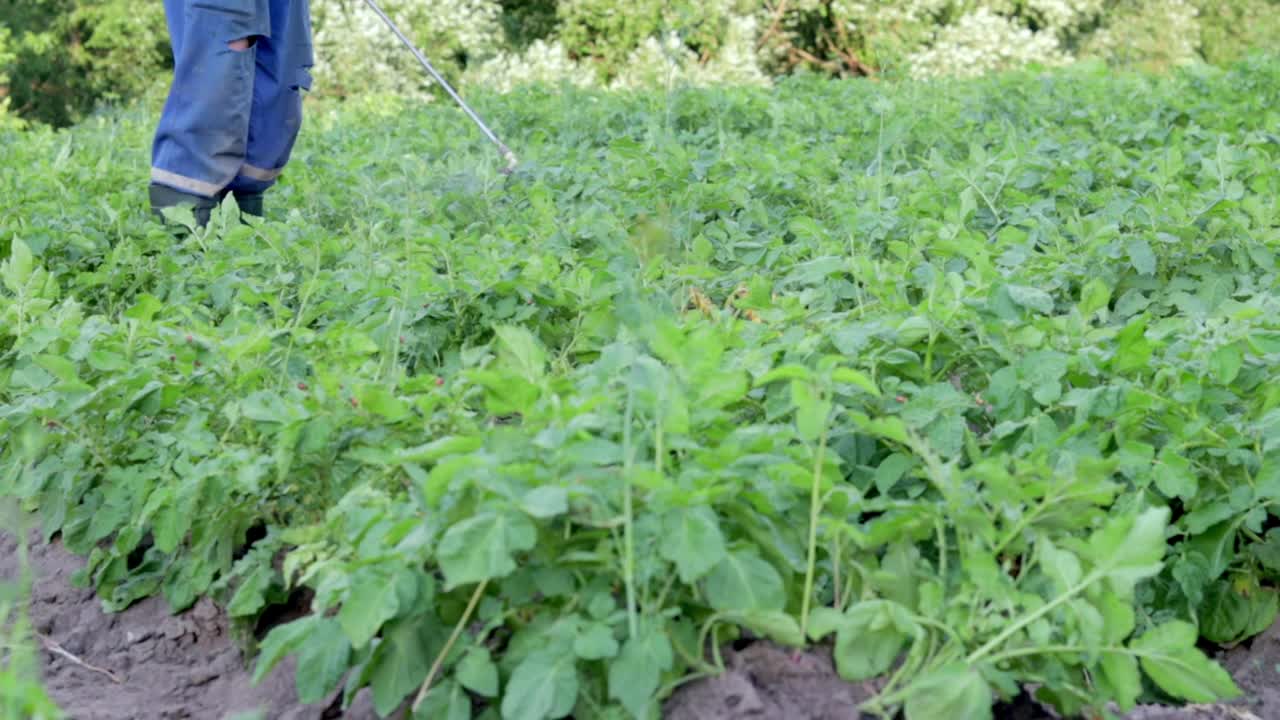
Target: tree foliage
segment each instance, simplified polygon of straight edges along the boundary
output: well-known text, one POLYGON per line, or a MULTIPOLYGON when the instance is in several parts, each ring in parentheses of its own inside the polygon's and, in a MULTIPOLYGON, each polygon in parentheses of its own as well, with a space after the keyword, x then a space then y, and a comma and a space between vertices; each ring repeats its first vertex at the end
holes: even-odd
MULTIPOLYGON (((384 6, 452 81, 504 90, 529 82, 625 87, 659 84, 760 83, 801 70, 839 76, 969 76, 1032 65, 1052 66, 1094 57, 1120 67, 1159 71, 1194 61, 1233 62, 1254 48, 1273 47, 1280 38, 1280 0, 638 0, 621 4, 607 0, 445 0, 428 4, 402 0, 385 0, 384 6)), ((11 114, 55 125, 70 124, 102 102, 134 97, 150 89, 163 90, 171 60, 161 4, 119 0, 0 0, 0 96, 8 95, 11 114)), ((312 0, 317 50, 316 91, 336 96, 375 91, 426 96, 436 91, 431 80, 360 0, 312 0)))

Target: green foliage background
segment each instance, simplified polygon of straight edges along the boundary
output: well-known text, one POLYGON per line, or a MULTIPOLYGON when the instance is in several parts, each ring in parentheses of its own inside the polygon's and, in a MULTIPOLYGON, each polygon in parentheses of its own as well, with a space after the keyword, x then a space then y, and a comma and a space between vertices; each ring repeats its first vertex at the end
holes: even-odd
MULTIPOLYGON (((962 39, 989 53, 1016 42, 1002 33, 1024 30, 1048 38, 1076 58, 1099 57, 1113 64, 1160 70, 1195 59, 1218 63, 1235 61, 1254 48, 1273 47, 1280 38, 1280 2, 1267 0, 1062 0, 1058 5, 1075 13, 1072 20, 1049 25, 1045 9, 1055 0, 646 0, 622 3, 607 0, 451 0, 428 4, 404 0, 387 0, 387 8, 454 80, 504 85, 511 76, 576 80, 585 76, 603 84, 624 82, 627 67, 654 61, 654 52, 636 54, 657 37, 671 42, 662 51, 675 62, 703 70, 701 78, 737 80, 744 76, 776 77, 802 70, 838 75, 910 73, 913 54, 943 42, 959 20, 977 9, 989 9, 1009 22, 987 34, 962 39), (729 48, 734 21, 747 20, 750 36, 729 48), (560 62, 543 68, 549 55, 560 62)), ((101 103, 164 90, 171 61, 161 3, 124 0, 0 0, 0 97, 7 95, 8 114, 58 126, 75 123, 101 103)), ((424 76, 359 1, 313 0, 322 76, 316 92, 346 96, 356 87, 396 91, 434 91, 424 76)), ((1014 52, 980 69, 997 69, 1046 59, 1014 52)), ((974 68, 943 60, 943 70, 963 74, 974 68)), ((662 76, 642 69, 633 74, 641 79, 662 76)))

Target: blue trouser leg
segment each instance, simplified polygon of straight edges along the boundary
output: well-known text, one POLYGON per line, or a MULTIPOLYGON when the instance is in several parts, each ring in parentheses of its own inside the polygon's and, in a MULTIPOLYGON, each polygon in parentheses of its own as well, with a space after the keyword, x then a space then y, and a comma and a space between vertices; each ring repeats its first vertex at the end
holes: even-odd
POLYGON ((175 63, 174 80, 153 142, 152 183, 195 196, 218 199, 228 191, 259 192, 270 186, 286 163, 301 124, 301 88, 310 88, 308 69, 313 64, 307 0, 164 0, 175 63), (231 50, 228 43, 251 37, 254 44, 246 51, 231 50))
POLYGON ((238 194, 263 192, 273 184, 289 160, 302 123, 302 90, 309 90, 312 84, 309 70, 314 64, 308 4, 307 0, 269 0, 271 22, 270 35, 256 46, 256 71, 244 162, 229 188, 238 194))

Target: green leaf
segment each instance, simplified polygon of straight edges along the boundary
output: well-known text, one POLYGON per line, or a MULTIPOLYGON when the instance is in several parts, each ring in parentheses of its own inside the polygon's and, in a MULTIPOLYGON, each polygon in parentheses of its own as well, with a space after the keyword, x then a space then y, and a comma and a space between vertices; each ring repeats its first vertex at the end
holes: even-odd
POLYGON ((796 380, 791 383, 791 389, 792 401, 795 411, 797 429, 801 438, 809 442, 814 442, 825 432, 832 407, 832 403, 819 397, 808 382, 796 380))
POLYGON ((954 664, 939 669, 927 675, 912 686, 912 690, 903 707, 907 720, 938 720, 944 718, 953 718, 967 720, 991 720, 993 699, 990 687, 977 670, 960 664, 954 664))
POLYGON ((321 620, 318 616, 312 615, 274 627, 262 641, 259 650, 259 655, 252 679, 253 685, 260 683, 283 658, 296 650, 309 637, 315 632, 321 620))
POLYGON ((610 626, 602 622, 593 622, 586 625, 584 629, 574 639, 573 648, 576 656, 585 660, 597 660, 611 658, 617 655, 619 649, 619 645, 610 626))
POLYGON ((779 611, 750 611, 733 615, 734 619, 760 636, 766 637, 780 644, 800 648, 806 644, 799 624, 793 616, 787 613, 779 611))
POLYGON ((1176 451, 1167 446, 1161 452, 1153 470, 1153 479, 1157 487, 1166 497, 1187 500, 1194 498, 1198 490, 1198 482, 1190 463, 1187 459, 1177 454, 1176 451))
POLYGON ((1057 592, 1064 593, 1079 583, 1083 575, 1082 569, 1078 558, 1070 551, 1058 549, 1046 538, 1039 543, 1041 564, 1045 572, 1054 580, 1057 592))
POLYGON ((538 340, 526 328, 513 326, 500 326, 494 328, 500 346, 500 356, 504 363, 518 372, 524 379, 534 382, 542 378, 545 372, 546 354, 538 340))
POLYGON ((1217 644, 1229 645, 1253 636, 1271 626, 1274 622, 1280 609, 1276 591, 1260 587, 1252 578, 1242 578, 1229 582, 1220 579, 1210 587, 1200 611, 1201 624, 1200 631, 1205 638, 1217 644))
POLYGON ((523 515, 489 511, 464 520, 448 528, 437 549, 437 556, 446 580, 446 591, 462 585, 504 577, 516 569, 514 554, 532 549, 536 542, 537 532, 531 521, 523 515))
POLYGON ((908 640, 908 635, 900 623, 896 604, 883 600, 872 600, 856 604, 850 608, 838 629, 834 651, 834 656, 839 674, 846 679, 855 682, 869 679, 886 672, 901 653, 908 640))
POLYGON ((231 600, 227 606, 227 614, 231 617, 245 617, 254 615, 265 606, 265 594, 270 585, 273 574, 272 568, 265 566, 259 566, 242 581, 231 600))
POLYGON ((1142 684, 1138 659, 1133 656, 1109 652, 1102 655, 1099 662, 1101 672, 1099 678, 1111 697, 1116 701, 1122 711, 1129 712, 1135 707, 1142 692, 1142 684))
POLYGON ((765 373, 755 380, 755 386, 760 387, 779 380, 798 380, 807 381, 812 378, 812 373, 809 368, 799 365, 785 365, 773 369, 765 373))
POLYGON ((1206 703, 1234 698, 1240 695, 1240 691, 1228 673, 1196 648, 1197 632, 1195 627, 1183 621, 1170 621, 1149 631, 1131 643, 1130 647, 1139 655, 1142 669, 1165 692, 1179 699, 1195 703, 1206 703))
POLYGON ((835 382, 853 385, 858 387, 874 397, 881 397, 882 393, 872 380, 863 373, 849 368, 839 367, 832 371, 832 378, 835 382))
POLYGON ((1105 282, 1100 278, 1095 277, 1082 288, 1079 309, 1082 315, 1089 317, 1101 310, 1108 307, 1111 296, 1111 291, 1105 282))
POLYGON ((396 423, 409 417, 412 413, 408 405, 397 397, 387 388, 381 385, 367 385, 362 388, 359 395, 360 404, 365 409, 379 416, 388 423, 396 423))
POLYGON ((533 720, 556 719, 565 717, 572 711, 578 695, 579 682, 576 668, 572 656, 550 650, 539 650, 528 655, 513 671, 501 704, 501 712, 504 720, 533 720))
POLYGON ((1157 267, 1156 256, 1147 240, 1138 238, 1129 241, 1125 247, 1132 266, 1139 274, 1150 276, 1155 274, 1157 267))
POLYGON ((483 447, 483 438, 479 436, 447 436, 423 445, 397 451, 394 456, 396 461, 400 463, 432 463, 451 455, 466 455, 474 452, 483 447))
POLYGON ((914 466, 915 462, 912 456, 899 453, 894 453, 885 458, 876 469, 873 478, 874 485, 881 494, 888 494, 901 480, 908 471, 914 466))
POLYGON ((566 514, 569 510, 568 499, 568 492, 564 487, 550 486, 543 486, 534 489, 525 494, 521 502, 521 508, 533 518, 546 519, 566 514))
POLYGON ((343 675, 347 671, 351 648, 350 644, 332 619, 319 620, 315 629, 300 647, 295 681, 300 703, 307 705, 318 702, 336 688, 343 675))
POLYGON ((0 271, 0 275, 3 275, 6 287, 15 294, 20 293, 26 285, 33 272, 34 260, 32 253, 28 245, 21 239, 13 237, 10 244, 10 256, 0 271))
POLYGON ((491 657, 488 649, 480 647, 473 647, 462 659, 455 670, 455 679, 465 688, 484 697, 497 697, 499 689, 499 676, 498 669, 491 657))
POLYGON ((1218 347, 1210 356, 1209 361, 1210 367, 1217 381, 1224 385, 1232 383, 1238 376, 1243 366, 1244 356, 1243 350, 1238 343, 1218 347))
POLYGON ((845 623, 845 614, 833 608, 823 606, 815 608, 811 611, 809 618, 808 633, 809 638, 816 641, 838 631, 845 623))
POLYGON ((706 579, 706 593, 710 604, 718 610, 731 611, 782 610, 785 604, 783 581, 776 569, 752 550, 739 550, 727 554, 713 569, 706 579))
POLYGON ((433 686, 424 698, 422 702, 414 716, 415 720, 469 720, 472 716, 472 707, 471 699, 459 684, 449 679, 433 686))
POLYGON ((659 550, 662 557, 676 564, 680 579, 685 583, 692 584, 701 578, 725 558, 727 551, 717 515, 706 507, 686 507, 673 509, 663 516, 663 531, 659 550))
POLYGON ((414 617, 398 621, 382 634, 383 639, 374 652, 369 671, 374 700, 375 709, 381 717, 386 717, 412 693, 418 688, 425 678, 433 657, 443 645, 443 639, 438 628, 423 618, 414 617))
POLYGON ((650 707, 654 704, 662 673, 672 667, 674 660, 672 648, 667 634, 652 628, 629 639, 623 646, 621 654, 610 664, 608 679, 609 697, 617 700, 638 720, 648 720, 650 707))
POLYGON ((368 568, 362 568, 351 576, 350 591, 337 616, 337 622, 355 649, 363 648, 386 622, 395 617, 400 608, 397 592, 397 585, 384 573, 368 568))
POLYGON ((1166 548, 1165 532, 1170 514, 1169 508, 1151 508, 1136 516, 1113 518, 1105 526, 1090 537, 1088 544, 1091 557, 1099 572, 1108 580, 1117 594, 1124 598, 1131 598, 1135 583, 1159 573, 1166 548))
POLYGON ((1110 645, 1119 644, 1127 638, 1134 630, 1136 619, 1133 605, 1110 592, 1103 592, 1096 604, 1103 619, 1103 632, 1102 643, 1110 645))
POLYGON ((1006 289, 1011 300, 1018 305, 1042 314, 1051 314, 1054 308, 1054 302, 1052 296, 1045 291, 1034 287, 1018 285, 1007 285, 1006 289))

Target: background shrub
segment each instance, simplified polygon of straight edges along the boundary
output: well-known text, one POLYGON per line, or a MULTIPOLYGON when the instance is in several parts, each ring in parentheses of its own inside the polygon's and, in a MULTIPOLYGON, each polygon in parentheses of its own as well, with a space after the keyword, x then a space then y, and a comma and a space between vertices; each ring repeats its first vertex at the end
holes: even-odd
MULTIPOLYGON (((1123 68, 1157 72, 1189 62, 1229 63, 1255 48, 1273 48, 1280 39, 1280 0, 637 0, 621 3, 610 0, 385 0, 385 8, 451 81, 505 91, 530 82, 631 87, 718 83, 761 83, 799 70, 844 77, 869 75, 931 77, 967 76, 1030 65, 1056 65, 1094 57, 1123 68)), ((6 75, 9 113, 57 126, 75 122, 101 102, 127 99, 167 85, 171 60, 161 4, 121 0, 0 0, 0 77, 6 75)), ((340 98, 369 91, 426 97, 439 91, 361 0, 312 0, 317 58, 315 92, 340 98)))

